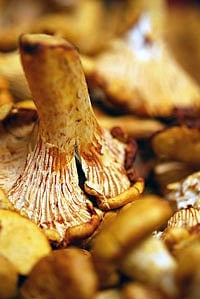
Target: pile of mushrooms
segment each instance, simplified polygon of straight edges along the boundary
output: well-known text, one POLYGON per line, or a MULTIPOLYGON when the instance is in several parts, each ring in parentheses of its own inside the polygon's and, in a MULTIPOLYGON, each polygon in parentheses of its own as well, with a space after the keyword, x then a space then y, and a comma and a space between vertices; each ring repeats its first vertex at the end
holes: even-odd
POLYGON ((76 48, 63 39, 44 34, 23 34, 20 39, 19 45, 22 64, 38 114, 38 121, 32 123, 27 130, 23 137, 15 136, 2 123, 0 146, 0 186, 6 193, 15 210, 29 218, 45 231, 50 240, 59 246, 65 246, 73 240, 85 238, 92 234, 99 224, 102 213, 99 209, 103 210, 116 209, 132 201, 142 193, 144 187, 143 180, 134 174, 133 163, 136 151, 134 140, 127 139, 122 133, 120 129, 115 130, 115 136, 99 125, 92 109, 82 66, 76 48))

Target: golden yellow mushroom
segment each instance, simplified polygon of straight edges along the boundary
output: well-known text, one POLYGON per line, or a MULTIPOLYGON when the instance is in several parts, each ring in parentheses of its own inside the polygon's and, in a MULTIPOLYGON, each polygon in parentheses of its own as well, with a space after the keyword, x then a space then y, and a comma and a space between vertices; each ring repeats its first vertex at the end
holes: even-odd
POLYGON ((134 142, 123 142, 112 136, 110 132, 99 125, 93 111, 89 97, 83 69, 76 48, 63 39, 43 34, 26 34, 21 36, 20 43, 20 51, 22 63, 37 111, 39 120, 33 130, 27 133, 25 137, 17 138, 7 131, 7 127, 2 129, 2 154, 0 160, 2 167, 1 179, 0 184, 7 193, 10 201, 21 214, 25 215, 35 222, 47 232, 49 237, 60 244, 67 244, 73 239, 84 238, 93 233, 99 224, 100 218, 89 198, 93 195, 97 200, 99 207, 104 210, 119 207, 135 199, 143 191, 144 185, 143 179, 131 176, 134 171, 133 164, 136 149, 134 142), (10 151, 10 147, 14 148, 18 144, 17 151, 10 151))

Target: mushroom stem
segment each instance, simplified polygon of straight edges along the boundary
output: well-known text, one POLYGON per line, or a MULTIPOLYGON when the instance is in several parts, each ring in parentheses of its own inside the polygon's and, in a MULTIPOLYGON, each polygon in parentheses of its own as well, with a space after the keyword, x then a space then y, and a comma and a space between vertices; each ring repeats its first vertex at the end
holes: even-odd
MULTIPOLYGON (((62 39, 56 38, 43 34, 26 34, 21 36, 20 45, 20 50, 23 67, 37 108, 40 121, 40 128, 42 140, 60 148, 61 150, 69 152, 69 147, 71 155, 74 150, 75 142, 79 128, 84 120, 86 114, 93 116, 86 83, 80 60, 76 48, 62 39)), ((92 124, 96 121, 94 117, 87 117, 88 123, 83 126, 87 131, 87 138, 91 140, 93 131, 92 124), (87 125, 91 128, 87 130, 87 125)))

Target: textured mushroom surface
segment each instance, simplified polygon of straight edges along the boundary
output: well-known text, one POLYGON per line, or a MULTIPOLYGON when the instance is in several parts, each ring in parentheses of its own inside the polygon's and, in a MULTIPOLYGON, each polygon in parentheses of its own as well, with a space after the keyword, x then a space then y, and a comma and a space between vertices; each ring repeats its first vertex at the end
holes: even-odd
MULTIPOLYGON (((9 146, 15 142, 18 144, 19 140, 10 135, 2 127, 2 137, 1 142, 5 149, 1 156, 0 162, 3 169, 1 176, 1 187, 7 192, 9 200, 20 213, 27 216, 48 232, 55 241, 67 243, 72 239, 87 237, 95 230, 99 222, 99 218, 86 192, 97 197, 99 203, 109 209, 109 202, 111 198, 111 206, 118 207, 134 199, 143 189, 143 182, 139 180, 132 187, 125 166, 127 144, 113 137, 110 132, 100 127, 94 114, 90 101, 84 74, 77 50, 65 40, 42 34, 24 34, 20 40, 20 51, 23 68, 37 109, 39 121, 26 137, 20 139, 22 151, 15 143, 16 150, 11 151, 9 146), (126 197, 126 193, 118 199, 117 196, 124 193, 130 186, 136 195, 126 197), (116 202, 113 206, 112 199, 116 197, 116 202), (9 139, 14 139, 11 143, 9 139)), ((134 158, 135 148, 128 149, 129 157, 132 149, 134 158)), ((130 169, 133 166, 129 161, 130 169)))
POLYGON ((200 222, 200 209, 196 207, 188 206, 190 207, 180 209, 174 213, 170 219, 168 221, 168 227, 183 227, 188 229, 189 228, 199 224, 200 222))

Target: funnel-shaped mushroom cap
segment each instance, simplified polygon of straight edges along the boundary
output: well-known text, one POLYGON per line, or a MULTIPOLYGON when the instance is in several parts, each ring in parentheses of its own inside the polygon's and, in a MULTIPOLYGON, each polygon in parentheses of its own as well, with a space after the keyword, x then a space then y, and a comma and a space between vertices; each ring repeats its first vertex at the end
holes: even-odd
MULTIPOLYGON (((7 191, 10 200, 17 210, 26 215, 49 233, 56 241, 68 243, 72 238, 83 238, 92 233, 99 223, 99 217, 96 212, 86 193, 97 197, 99 206, 105 209, 121 206, 126 203, 133 200, 143 189, 143 180, 138 180, 132 187, 125 167, 126 153, 131 156, 130 143, 128 149, 126 144, 116 139, 107 131, 100 127, 94 114, 90 101, 84 74, 77 50, 70 44, 66 40, 43 34, 25 34, 20 37, 20 53, 23 67, 38 113, 39 120, 38 125, 32 134, 28 153, 23 161, 23 165, 13 178, 12 183, 2 187, 7 191), (126 195, 127 189, 135 196, 126 195), (81 186, 84 181, 84 188, 81 186), (56 233, 52 236, 52 231, 56 233)), ((132 148, 133 154, 136 149, 132 148)))

